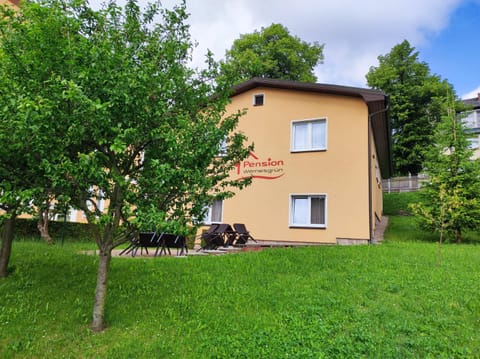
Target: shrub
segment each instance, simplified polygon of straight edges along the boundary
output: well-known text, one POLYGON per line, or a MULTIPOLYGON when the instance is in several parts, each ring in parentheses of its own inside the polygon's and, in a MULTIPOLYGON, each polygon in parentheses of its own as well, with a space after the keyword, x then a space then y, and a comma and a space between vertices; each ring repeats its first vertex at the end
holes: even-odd
MULTIPOLYGON (((49 232, 53 239, 57 241, 61 240, 62 237, 75 241, 82 241, 91 240, 93 237, 92 228, 84 223, 63 222, 51 221, 49 223, 49 232)), ((36 238, 40 239, 40 235, 37 228, 37 219, 17 219, 16 223, 15 234, 15 239, 24 238, 36 238)))

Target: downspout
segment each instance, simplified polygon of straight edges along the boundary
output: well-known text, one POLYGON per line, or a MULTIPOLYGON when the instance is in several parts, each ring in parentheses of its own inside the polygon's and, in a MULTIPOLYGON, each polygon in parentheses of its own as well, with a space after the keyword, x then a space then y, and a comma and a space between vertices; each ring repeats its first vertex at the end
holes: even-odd
POLYGON ((374 231, 372 222, 373 218, 373 205, 372 194, 373 196, 372 187, 372 172, 371 168, 372 162, 372 151, 371 147, 372 143, 371 142, 370 129, 372 129, 372 134, 373 136, 372 118, 374 116, 388 111, 389 107, 388 96, 386 99, 387 104, 383 109, 373 113, 369 114, 368 119, 368 126, 367 130, 368 140, 368 179, 369 211, 369 234, 370 232, 369 244, 373 244, 374 236, 374 231))

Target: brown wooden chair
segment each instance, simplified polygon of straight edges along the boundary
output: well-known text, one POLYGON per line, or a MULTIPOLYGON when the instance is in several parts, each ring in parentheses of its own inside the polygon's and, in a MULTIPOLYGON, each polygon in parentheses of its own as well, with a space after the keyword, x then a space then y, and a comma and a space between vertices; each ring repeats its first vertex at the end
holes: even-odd
POLYGON ((223 224, 211 224, 207 231, 201 234, 200 239, 201 237, 202 243, 200 250, 214 250, 220 246, 224 246, 224 240, 222 232, 225 230, 223 224))
POLYGON ((234 224, 233 225, 234 229, 237 235, 237 239, 236 240, 235 245, 244 245, 250 240, 257 242, 247 229, 245 225, 246 224, 236 223, 234 224))

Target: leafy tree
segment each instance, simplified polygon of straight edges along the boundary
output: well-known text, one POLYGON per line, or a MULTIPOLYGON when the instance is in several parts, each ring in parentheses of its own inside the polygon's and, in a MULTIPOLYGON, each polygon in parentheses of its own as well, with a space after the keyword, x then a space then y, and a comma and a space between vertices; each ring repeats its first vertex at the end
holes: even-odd
POLYGON ((62 74, 68 69, 64 57, 69 44, 68 38, 64 35, 69 30, 68 19, 57 11, 49 11, 35 4, 29 3, 22 8, 22 13, 15 12, 11 7, 0 7, 0 140, 2 144, 0 151, 0 207, 4 210, 3 221, 2 246, 0 256, 0 277, 6 277, 14 232, 15 219, 22 212, 33 212, 32 201, 36 202, 54 192, 55 185, 47 175, 53 162, 60 158, 64 142, 62 131, 56 131, 55 127, 60 123, 61 115, 64 111, 61 107, 68 92, 60 82, 62 74))
MULTIPOLYGON (((17 70, 18 93, 28 98, 34 97, 33 91, 24 91, 23 85, 31 74, 44 88, 40 93, 47 106, 38 107, 34 133, 39 137, 50 136, 56 147, 55 156, 39 156, 46 177, 61 193, 67 202, 84 211, 89 223, 95 230, 95 240, 99 249, 99 261, 92 327, 96 331, 103 330, 109 266, 113 248, 129 240, 139 228, 146 227, 183 233, 203 216, 206 206, 216 199, 232 196, 234 188, 241 188, 250 182, 229 180, 229 173, 237 162, 246 157, 252 148, 245 146, 245 136, 234 131, 242 111, 227 116, 225 112, 231 84, 225 77, 219 86, 211 80, 218 76, 216 63, 209 56, 207 69, 197 73, 187 66, 191 56, 192 44, 185 21, 187 16, 184 2, 170 10, 162 8, 159 3, 150 4, 143 12, 134 0, 128 1, 124 8, 110 2, 98 11, 91 10, 84 1, 61 2, 47 0, 41 6, 27 2, 18 19, 18 27, 6 36, 23 56, 19 58, 12 52, 6 52, 5 60, 12 64, 16 61, 19 68, 29 68, 23 73, 17 70), (60 18, 60 22, 46 22, 39 16, 42 12, 60 18), (42 34, 28 47, 32 26, 42 34), (226 138, 228 149, 224 156, 217 156, 220 146, 226 138), (58 56, 59 68, 51 61, 33 61, 34 55, 43 60, 58 56), (99 200, 110 202, 107 211, 101 211, 99 200), (158 15, 161 19, 159 23, 154 22, 158 15)), ((19 121, 27 121, 23 113, 19 121)), ((44 142, 35 140, 37 146, 44 142)))
POLYGON ((416 175, 422 170, 424 158, 423 150, 432 143, 432 134, 436 124, 440 121, 442 104, 446 101, 447 95, 453 91, 450 84, 436 75, 432 75, 428 66, 425 62, 421 62, 418 57, 418 53, 406 40, 393 47, 389 54, 378 57, 379 63, 378 67, 371 67, 366 77, 369 86, 383 91, 390 96, 390 114, 392 126, 392 149, 395 174, 404 175, 410 173, 416 175))
MULTIPOLYGON (((420 191, 421 201, 411 206, 423 227, 440 233, 440 247, 444 235, 461 242, 463 232, 469 229, 477 231, 480 227, 480 202, 478 195, 480 188, 480 161, 472 159, 473 152, 469 147, 468 138, 462 118, 455 115, 454 104, 452 99, 447 115, 443 116, 441 121, 435 129, 435 145, 426 151, 425 170, 429 178, 428 182, 420 191)), ((439 251, 439 264, 440 262, 440 249, 439 251)))
POLYGON ((310 44, 291 34, 287 28, 280 24, 273 24, 267 27, 249 34, 241 35, 239 39, 235 40, 232 46, 226 53, 226 57, 223 67, 223 72, 236 78, 236 82, 241 82, 256 77, 262 77, 276 79, 293 80, 305 82, 315 82, 316 78, 313 72, 314 67, 323 60, 323 45, 316 43, 310 44))

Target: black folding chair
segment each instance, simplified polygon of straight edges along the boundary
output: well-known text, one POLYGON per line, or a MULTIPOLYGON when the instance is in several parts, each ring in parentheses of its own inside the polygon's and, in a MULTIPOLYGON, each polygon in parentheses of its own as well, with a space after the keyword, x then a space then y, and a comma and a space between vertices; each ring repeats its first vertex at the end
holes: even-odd
POLYGON ((170 256, 171 254, 170 248, 177 248, 177 256, 188 255, 188 249, 186 243, 186 237, 182 235, 177 235, 169 233, 162 232, 159 237, 158 240, 161 247, 158 247, 154 255, 157 256, 158 250, 160 248, 159 255, 167 255, 167 249, 170 256))
POLYGON ((143 254, 143 250, 145 249, 147 255, 149 254, 148 250, 149 246, 151 248, 156 248, 157 252, 160 245, 159 239, 156 233, 157 232, 140 232, 138 235, 138 239, 134 247, 131 252, 132 253, 132 257, 135 257, 139 248, 140 248, 141 254, 143 254))
POLYGON ((120 256, 124 254, 127 254, 133 251, 138 245, 138 238, 136 235, 132 235, 131 239, 130 237, 130 242, 128 246, 119 253, 119 257, 120 256))

